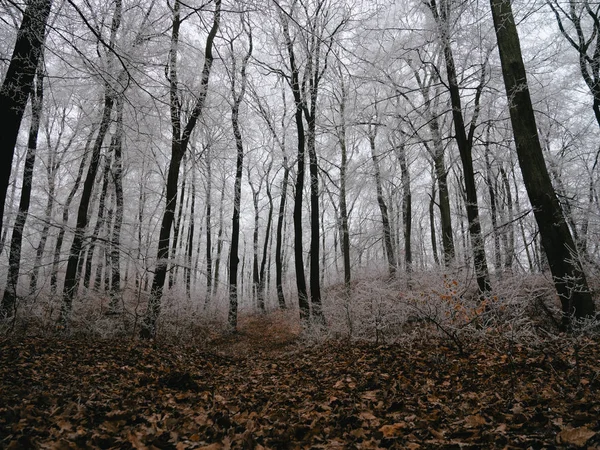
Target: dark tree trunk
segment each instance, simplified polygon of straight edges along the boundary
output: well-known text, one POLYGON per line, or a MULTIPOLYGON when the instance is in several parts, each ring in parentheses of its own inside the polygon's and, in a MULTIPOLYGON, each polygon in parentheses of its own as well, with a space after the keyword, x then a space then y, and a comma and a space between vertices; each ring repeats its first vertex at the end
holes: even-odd
POLYGON ((219 288, 220 272, 220 268, 221 258, 223 246, 223 228, 224 224, 223 215, 223 209, 225 194, 225 178, 223 178, 223 182, 221 186, 221 191, 219 213, 219 228, 217 234, 217 249, 215 262, 214 279, 212 295, 215 296, 217 293, 219 288))
POLYGON ((170 92, 170 106, 172 130, 171 160, 167 177, 166 190, 166 205, 161 224, 154 276, 144 320, 140 332, 140 336, 146 339, 154 337, 156 332, 156 323, 160 312, 161 302, 167 271, 171 231, 176 207, 178 182, 180 165, 192 133, 203 110, 208 90, 208 84, 213 61, 212 46, 219 27, 221 7, 221 0, 215 0, 215 8, 212 25, 206 41, 204 64, 202 69, 199 93, 185 128, 182 129, 177 72, 177 57, 180 23, 180 1, 176 0, 174 6, 173 24, 169 70, 170 92))
POLYGON ((60 260, 64 238, 68 224, 71 204, 78 190, 82 180, 84 171, 87 161, 89 151, 93 141, 93 137, 95 133, 95 129, 92 129, 85 146, 84 153, 79 166, 78 173, 72 188, 63 206, 62 221, 62 225, 56 240, 53 259, 50 281, 51 292, 53 295, 56 291, 58 283, 58 275, 60 260))
POLYGON ((479 102, 485 79, 485 67, 482 68, 482 77, 475 96, 475 110, 471 122, 468 135, 465 128, 457 74, 450 42, 448 17, 449 9, 448 0, 441 0, 439 10, 435 0, 430 0, 429 6, 437 24, 444 53, 451 102, 455 133, 455 137, 459 151, 463 170, 466 198, 466 208, 477 283, 481 294, 491 291, 489 276, 479 215, 477 194, 472 155, 473 138, 479 111, 479 102))
POLYGON ((510 2, 503 0, 490 0, 500 57, 516 147, 523 178, 534 213, 557 292, 561 300, 566 326, 572 314, 577 318, 594 315, 595 306, 588 287, 585 275, 575 252, 575 245, 552 185, 544 159, 538 135, 535 117, 528 88, 527 78, 521 52, 519 39, 510 2))
POLYGON ((511 272, 514 258, 515 248, 514 225, 513 226, 514 218, 514 209, 511 189, 507 174, 503 167, 500 167, 500 172, 504 189, 506 207, 508 210, 508 223, 504 227, 503 233, 505 242, 504 246, 505 250, 505 258, 504 267, 507 271, 511 272))
POLYGON ((435 216, 434 212, 435 202, 435 197, 436 193, 435 182, 432 185, 432 191, 430 195, 429 206, 430 235, 432 247, 432 251, 435 265, 438 266, 440 265, 440 261, 438 256, 437 245, 437 241, 435 225, 435 216))
POLYGON ((25 162, 19 207, 12 233, 9 256, 9 265, 6 285, 0 308, 0 316, 8 317, 16 314, 17 302, 17 287, 19 278, 21 258, 21 249, 24 229, 29 211, 33 178, 33 171, 35 163, 37 148, 37 142, 43 103, 43 85, 44 81, 43 70, 43 56, 40 57, 35 87, 32 91, 31 100, 32 117, 29 132, 27 153, 25 162))
MULTIPOLYGON (((111 159, 110 155, 105 155, 105 160, 102 178, 102 184, 98 207, 97 220, 92 233, 85 260, 85 270, 83 274, 83 284, 85 288, 89 288, 92 271, 92 265, 96 242, 101 231, 105 224, 105 218, 106 198, 108 190, 110 170, 111 170, 111 159)), ((100 282, 97 281, 94 286, 95 289, 99 289, 100 282)), ((102 263, 99 263, 99 267, 101 267, 102 263)))
MULTIPOLYGON (((61 327, 68 327, 70 319, 73 299, 77 290, 79 282, 77 274, 83 245, 85 230, 88 224, 88 212, 97 171, 99 164, 102 145, 110 123, 115 94, 115 90, 107 80, 105 86, 103 111, 99 129, 95 140, 89 165, 85 180, 78 210, 75 232, 68 259, 63 290, 63 299, 59 321, 61 327)), ((122 5, 121 0, 117 0, 115 4, 115 11, 113 16, 109 43, 110 51, 115 48, 116 35, 121 23, 122 5)), ((111 69, 113 56, 110 52, 107 56, 109 70, 111 69)))
POLYGON ((205 229, 206 237, 206 294, 205 305, 208 305, 212 293, 213 273, 212 248, 212 178, 211 155, 210 144, 206 150, 207 177, 206 200, 206 231, 205 229))
MULTIPOLYGON (((444 262, 447 267, 451 265, 454 260, 455 254, 455 250, 451 217, 451 212, 450 201, 447 178, 447 172, 444 155, 445 154, 444 145, 441 134, 438 112, 439 102, 439 97, 437 94, 432 102, 430 93, 431 83, 439 81, 439 77, 437 73, 431 75, 427 82, 421 80, 417 72, 415 70, 415 77, 420 87, 421 93, 424 99, 428 126, 431 133, 433 144, 433 148, 430 152, 434 163, 435 177, 437 181, 439 194, 438 199, 438 206, 440 213, 440 222, 442 238, 442 244, 444 256, 444 262)), ((435 203, 435 197, 432 197, 431 202, 435 203)), ((434 257, 437 261, 437 251, 434 257)))
POLYGON ((123 119, 124 97, 121 95, 116 98, 116 108, 117 116, 115 133, 112 138, 111 147, 114 158, 113 181, 115 189, 116 212, 110 240, 111 280, 109 312, 118 312, 121 297, 120 239, 121 231, 123 220, 124 204, 123 181, 122 183, 123 173, 122 152, 124 132, 123 127, 123 119))
POLYGON ((376 186, 377 200, 381 215, 383 231, 384 246, 388 263, 388 268, 390 277, 394 277, 396 273, 396 268, 397 264, 392 239, 392 234, 390 225, 388 209, 384 197, 379 164, 379 160, 376 151, 375 142, 376 132, 373 128, 373 125, 369 124, 368 136, 372 158, 374 166, 374 174, 376 186))
POLYGON ((263 309, 265 308, 267 282, 266 271, 267 260, 269 256, 268 252, 271 233, 273 210, 273 200, 270 187, 269 174, 271 167, 272 161, 266 175, 266 190, 269 203, 269 210, 267 219, 267 223, 265 231, 265 236, 259 274, 259 282, 258 295, 259 307, 262 303, 263 309))
MULTIPOLYGON (((229 260, 229 299, 228 322, 229 326, 233 331, 237 330, 239 299, 239 293, 242 292, 243 286, 238 286, 239 248, 241 196, 241 185, 243 173, 243 165, 244 153, 243 142, 239 122, 239 109, 244 97, 246 91, 247 79, 246 73, 247 65, 253 51, 252 36, 249 29, 245 29, 248 35, 249 43, 248 51, 244 57, 240 71, 240 75, 241 79, 239 93, 236 89, 236 72, 233 42, 230 43, 231 56, 233 65, 231 79, 232 108, 231 113, 231 120, 236 146, 237 159, 236 162, 236 173, 234 187, 234 205, 232 221, 232 230, 229 260)), ((242 267, 242 284, 244 275, 244 267, 242 267)), ((243 266, 245 263, 245 258, 244 256, 243 266)))
POLYGON ((0 92, 0 122, 2 126, 0 138, 0 230, 3 229, 4 210, 10 179, 15 148, 22 119, 34 81, 35 75, 44 43, 46 23, 50 13, 52 0, 31 0, 27 4, 17 36, 11 59, 0 92))
POLYGON ((406 155, 406 148, 402 142, 396 149, 401 171, 402 195, 402 212, 403 232, 405 252, 404 253, 405 268, 407 273, 412 272, 412 251, 411 246, 412 224, 412 205, 411 182, 406 155))
POLYGON ((310 317, 310 309, 304 269, 303 252, 302 211, 302 203, 304 191, 305 165, 305 133, 303 119, 303 102, 299 77, 299 70, 296 64, 295 54, 288 27, 287 18, 283 18, 283 25, 291 71, 290 83, 294 100, 295 110, 295 121, 297 133, 297 169, 295 185, 293 218, 294 230, 294 258, 296 277, 296 284, 299 301, 300 317, 302 321, 307 322, 310 317))
POLYGON ((312 308, 312 313, 315 321, 320 324, 325 324, 323 313, 320 283, 321 268, 320 263, 320 234, 319 191, 318 162, 315 145, 316 135, 316 104, 317 98, 316 87, 313 86, 314 96, 311 102, 311 109, 310 116, 307 116, 308 122, 308 133, 307 146, 309 157, 310 188, 311 214, 311 232, 310 255, 310 297, 312 308))
POLYGON ((40 239, 36 251, 34 266, 31 272, 30 279, 29 290, 30 296, 35 295, 37 288, 37 283, 40 269, 42 265, 42 260, 44 255, 53 214, 55 198, 56 184, 56 174, 59 166, 56 160, 56 150, 49 145, 48 147, 50 152, 46 166, 46 170, 48 182, 48 196, 44 216, 44 224, 40 235, 40 239))
POLYGON ((489 138, 489 127, 487 132, 488 138, 485 143, 485 152, 486 182, 490 199, 490 210, 494 247, 494 268, 497 275, 499 275, 502 267, 502 259, 500 243, 500 236, 498 226, 498 206, 496 190, 496 183, 492 173, 492 168, 489 154, 490 152, 489 145, 490 147, 489 138))
POLYGON ((285 219, 285 209, 289 175, 289 168, 287 158, 288 157, 284 156, 284 170, 281 188, 277 225, 276 236, 275 262, 276 280, 276 288, 279 306, 282 310, 287 308, 283 289, 283 253, 282 249, 283 237, 283 227, 285 219))
POLYGON ((252 242, 253 246, 252 267, 252 297, 253 303, 255 302, 261 312, 265 311, 264 299, 259 297, 260 282, 258 249, 259 229, 259 196, 262 185, 262 178, 258 187, 257 190, 251 182, 250 175, 250 171, 248 168, 248 180, 252 193, 254 212, 254 221, 253 238, 252 242))
MULTIPOLYGON (((179 199, 177 217, 176 216, 173 232, 173 241, 171 247, 170 261, 175 261, 175 257, 177 253, 177 249, 180 239, 180 231, 182 223, 184 201, 186 193, 186 162, 185 151, 182 156, 182 160, 184 177, 182 182, 179 199)), ((169 277, 168 286, 170 290, 176 282, 178 269, 177 263, 169 272, 169 277)))
POLYGON ((340 221, 341 249, 343 258, 344 274, 344 279, 346 294, 349 295, 351 279, 350 246, 348 214, 346 186, 347 178, 348 159, 346 137, 346 120, 345 113, 347 94, 347 89, 342 79, 341 86, 342 90, 340 102, 340 109, 341 123, 338 134, 338 140, 340 144, 341 153, 340 174, 340 190, 339 207, 340 221))
MULTIPOLYGON (((186 256, 186 260, 184 274, 187 298, 191 300, 191 290, 193 258, 195 223, 195 212, 196 190, 196 183, 194 173, 192 178, 191 193, 190 220, 188 234, 186 241, 186 246, 185 250, 186 256)), ((208 302, 208 297, 206 301, 208 302)))

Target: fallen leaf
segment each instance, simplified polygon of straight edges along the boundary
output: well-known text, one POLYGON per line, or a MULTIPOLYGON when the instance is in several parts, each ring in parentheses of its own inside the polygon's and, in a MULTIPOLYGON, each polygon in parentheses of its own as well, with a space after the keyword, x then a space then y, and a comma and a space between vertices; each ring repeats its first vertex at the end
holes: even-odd
POLYGON ((586 427, 579 427, 572 429, 567 429, 563 430, 558 434, 556 439, 558 444, 567 444, 574 445, 579 447, 583 447, 589 439, 590 439, 597 433, 586 427))
POLYGON ((486 424, 486 419, 479 415, 470 415, 465 418, 465 427, 468 428, 476 428, 486 424))
POLYGON ((408 426, 405 422, 399 422, 391 425, 386 425, 382 426, 379 430, 383 434, 385 438, 393 438, 402 435, 402 431, 408 426))

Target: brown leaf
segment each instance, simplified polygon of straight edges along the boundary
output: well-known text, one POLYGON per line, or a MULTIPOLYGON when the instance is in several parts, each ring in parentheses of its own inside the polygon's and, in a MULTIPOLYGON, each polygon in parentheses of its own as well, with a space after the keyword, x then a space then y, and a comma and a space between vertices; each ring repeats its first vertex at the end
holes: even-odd
POLYGON ((399 422, 391 425, 385 425, 380 428, 379 431, 382 432, 385 438, 393 438, 402 435, 402 431, 408 426, 405 422, 399 422))
POLYGON ((479 415, 470 415, 465 418, 465 427, 468 428, 476 428, 486 424, 486 419, 479 415))
POLYGON ((586 427, 579 427, 572 429, 567 429, 563 430, 558 434, 556 439, 558 444, 567 444, 574 445, 579 447, 583 447, 589 439, 590 439, 597 433, 586 427))

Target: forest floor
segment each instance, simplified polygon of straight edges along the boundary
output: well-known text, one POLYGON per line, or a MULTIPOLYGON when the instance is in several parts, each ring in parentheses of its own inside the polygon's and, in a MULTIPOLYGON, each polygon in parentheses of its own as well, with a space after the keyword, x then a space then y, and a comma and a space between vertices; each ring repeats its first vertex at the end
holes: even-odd
POLYGON ((160 343, 151 344, 129 339, 102 341, 88 339, 34 338, 0 340, 0 448, 203 449, 264 449, 345 448, 350 449, 417 448, 600 448, 600 341, 582 338, 576 347, 560 344, 560 339, 542 348, 466 341, 463 355, 440 339, 414 339, 401 345, 377 345, 332 341, 309 345, 299 337, 301 331, 278 319, 268 316, 245 318, 238 334, 218 337, 202 347, 160 343))

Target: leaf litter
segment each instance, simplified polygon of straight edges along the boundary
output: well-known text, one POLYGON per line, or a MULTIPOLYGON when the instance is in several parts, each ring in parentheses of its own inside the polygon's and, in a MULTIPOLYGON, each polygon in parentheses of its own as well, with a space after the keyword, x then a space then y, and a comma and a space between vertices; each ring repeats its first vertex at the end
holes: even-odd
POLYGON ((242 322, 239 334, 219 336, 203 347, 124 340, 95 341, 83 339, 47 338, 3 339, 0 344, 0 449, 38 448, 59 450, 77 448, 123 449, 273 449, 494 448, 503 449, 600 448, 600 342, 588 338, 577 352, 555 343, 536 349, 521 345, 493 346, 479 340, 468 341, 461 355, 445 341, 434 337, 402 344, 386 345, 329 341, 314 345, 301 344, 298 331, 260 317, 242 322))

